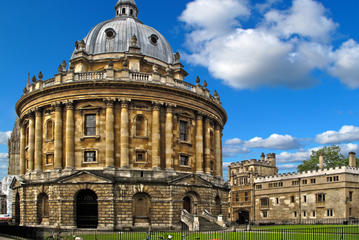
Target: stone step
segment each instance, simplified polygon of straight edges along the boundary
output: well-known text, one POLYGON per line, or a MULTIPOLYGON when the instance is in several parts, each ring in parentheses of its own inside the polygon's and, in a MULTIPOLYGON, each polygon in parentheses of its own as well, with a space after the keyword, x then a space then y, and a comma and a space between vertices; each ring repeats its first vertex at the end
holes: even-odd
POLYGON ((199 216, 199 219, 200 231, 217 231, 224 230, 223 228, 215 223, 213 223, 209 221, 203 217, 199 216))

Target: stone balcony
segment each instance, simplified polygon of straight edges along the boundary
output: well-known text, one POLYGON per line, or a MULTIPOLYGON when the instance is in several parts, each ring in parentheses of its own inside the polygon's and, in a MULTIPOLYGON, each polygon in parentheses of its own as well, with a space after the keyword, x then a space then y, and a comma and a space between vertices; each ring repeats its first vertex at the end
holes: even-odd
POLYGON ((30 85, 29 80, 28 83, 24 90, 25 95, 34 91, 40 90, 40 91, 52 86, 76 82, 95 81, 118 81, 139 82, 151 84, 157 84, 188 91, 197 94, 210 100, 218 104, 221 104, 220 98, 216 92, 212 95, 206 87, 206 83, 201 86, 198 82, 196 86, 182 80, 176 79, 170 74, 165 75, 161 75, 158 73, 153 73, 151 74, 139 72, 134 72, 127 69, 120 70, 108 69, 100 71, 84 72, 76 73, 70 70, 65 72, 61 72, 55 75, 55 77, 47 80, 37 80, 30 85))

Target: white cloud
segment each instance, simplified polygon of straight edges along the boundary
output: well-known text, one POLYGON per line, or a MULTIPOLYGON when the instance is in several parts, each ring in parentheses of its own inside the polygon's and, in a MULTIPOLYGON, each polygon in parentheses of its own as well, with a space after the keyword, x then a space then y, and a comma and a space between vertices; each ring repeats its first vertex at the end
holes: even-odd
POLYGON ((359 153, 359 145, 357 144, 350 143, 346 144, 343 144, 339 145, 341 149, 341 153, 345 156, 347 157, 349 152, 354 152, 359 153))
POLYGON ((342 44, 342 45, 338 50, 333 53, 334 63, 330 70, 331 74, 339 78, 343 83, 351 88, 359 88, 359 44, 352 39, 351 39, 342 44))
POLYGON ((279 165, 278 167, 281 172, 281 170, 285 170, 296 169, 297 167, 297 165, 295 164, 282 164, 284 165, 279 165))
POLYGON ((347 125, 342 127, 339 131, 327 131, 316 136, 316 141, 322 144, 335 144, 339 143, 348 142, 359 140, 359 127, 353 126, 347 126, 347 125))
POLYGON ((316 149, 310 149, 308 150, 301 150, 297 152, 283 152, 278 155, 277 156, 277 162, 280 163, 298 163, 309 159, 313 150, 318 150, 316 149))
POLYGON ((283 1, 281 0, 267 0, 266 2, 262 3, 257 3, 255 6, 255 8, 259 10, 259 12, 263 13, 264 12, 271 8, 274 4, 281 2, 283 1))
POLYGON ((228 85, 238 89, 251 89, 266 86, 275 87, 282 86, 292 88, 305 88, 317 84, 318 80, 313 77, 312 72, 317 69, 329 72, 351 88, 359 88, 359 46, 355 41, 351 40, 343 44, 338 50, 334 51, 331 42, 331 36, 336 31, 338 24, 328 17, 324 6, 316 0, 293 0, 290 8, 284 10, 268 9, 278 2, 277 0, 269 0, 263 4, 257 5, 253 8, 264 12, 263 18, 255 28, 243 28, 239 21, 250 15, 250 7, 247 1, 235 0, 195 0, 189 3, 179 19, 184 22, 189 30, 187 37, 187 45, 191 53, 184 55, 184 59, 188 62, 206 67, 213 76, 224 81, 228 85))
POLYGON ((225 144, 230 145, 238 145, 243 143, 243 141, 241 139, 237 138, 232 138, 234 139, 227 140, 225 143, 225 144))
POLYGON ((337 25, 333 21, 325 16, 325 9, 322 4, 312 0, 294 0, 292 7, 288 10, 281 11, 275 10, 268 11, 265 15, 265 23, 270 30, 271 31, 277 34, 281 37, 288 38, 292 38, 292 36, 296 34, 302 37, 308 37, 315 40, 319 41, 323 41, 327 42, 330 38, 331 33, 336 29, 337 25))
POLYGON ((6 131, 8 132, 0 132, 0 144, 4 144, 7 145, 8 143, 8 139, 9 139, 11 135, 11 131, 6 131))
POLYGON ((301 145, 296 138, 293 137, 289 135, 285 135, 273 134, 268 138, 266 139, 259 137, 252 138, 251 140, 245 142, 244 146, 248 147, 249 148, 256 148, 275 149, 279 149, 283 150, 292 149, 296 149, 300 147, 301 145))
POLYGON ((223 156, 226 157, 234 157, 238 155, 239 154, 248 153, 251 151, 247 148, 242 146, 234 145, 225 145, 223 148, 223 156))

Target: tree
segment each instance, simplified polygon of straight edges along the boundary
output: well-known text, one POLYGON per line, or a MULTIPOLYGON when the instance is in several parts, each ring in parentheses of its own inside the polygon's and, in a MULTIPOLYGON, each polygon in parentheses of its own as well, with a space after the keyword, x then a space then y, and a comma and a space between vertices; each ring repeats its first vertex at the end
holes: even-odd
MULTIPOLYGON (((324 167, 327 168, 333 168, 338 167, 345 166, 349 165, 349 159, 344 157, 339 146, 333 146, 325 147, 316 151, 312 151, 312 153, 309 160, 306 160, 300 165, 297 168, 299 172, 314 170, 318 170, 319 168, 319 156, 323 154, 324 160, 324 167)), ((359 163, 357 158, 357 164, 359 163)))

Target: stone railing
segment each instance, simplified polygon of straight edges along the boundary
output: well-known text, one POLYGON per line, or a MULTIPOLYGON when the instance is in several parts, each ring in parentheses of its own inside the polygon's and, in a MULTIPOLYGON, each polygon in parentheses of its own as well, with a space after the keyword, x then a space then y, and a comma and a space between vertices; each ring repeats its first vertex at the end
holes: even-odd
POLYGON ((211 214, 208 210, 204 209, 202 213, 202 217, 213 223, 214 223, 222 227, 225 227, 224 220, 223 221, 223 216, 221 215, 215 216, 211 214))
POLYGON ((195 93, 219 104, 221 104, 219 97, 215 97, 211 95, 208 89, 199 85, 194 85, 189 83, 182 80, 175 79, 172 77, 165 76, 161 76, 158 74, 149 74, 147 73, 127 71, 127 73, 122 74, 123 77, 118 78, 118 79, 114 77, 117 72, 113 70, 105 70, 101 71, 96 71, 76 73, 72 72, 62 72, 61 74, 57 74, 54 78, 44 81, 40 81, 27 87, 26 92, 30 92, 34 90, 49 87, 58 84, 68 83, 76 81, 85 81, 106 80, 117 81, 115 80, 124 81, 136 81, 164 85, 176 88, 181 89, 195 93))
POLYGON ((188 226, 190 232, 191 231, 199 231, 200 228, 199 224, 199 220, 197 216, 194 216, 187 211, 186 210, 182 210, 181 217, 181 221, 188 226))
POLYGON ((129 74, 131 80, 138 81, 149 81, 150 77, 149 74, 142 73, 136 72, 130 72, 130 76, 129 74))
POLYGON ((77 81, 86 81, 97 80, 101 80, 105 78, 105 72, 101 71, 102 72, 93 72, 75 73, 74 76, 74 80, 77 81))

